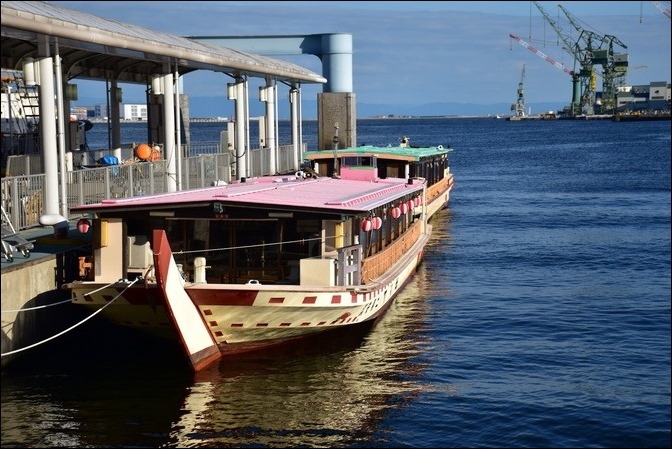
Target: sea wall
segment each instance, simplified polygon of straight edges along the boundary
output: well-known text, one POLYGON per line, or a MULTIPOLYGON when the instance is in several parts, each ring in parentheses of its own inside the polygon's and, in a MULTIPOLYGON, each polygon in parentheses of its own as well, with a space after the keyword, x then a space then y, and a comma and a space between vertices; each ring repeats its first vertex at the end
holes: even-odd
POLYGON ((1 339, 2 365, 3 369, 18 359, 36 352, 39 345, 42 351, 52 342, 48 341, 43 345, 37 343, 47 340, 78 322, 82 319, 84 310, 69 302, 69 293, 60 287, 66 278, 72 278, 74 274, 64 268, 71 263, 74 253, 66 251, 61 253, 44 255, 40 257, 30 257, 25 259, 20 255, 15 256, 14 262, 3 264, 1 280, 2 299, 1 304, 1 320, 2 330, 1 339))

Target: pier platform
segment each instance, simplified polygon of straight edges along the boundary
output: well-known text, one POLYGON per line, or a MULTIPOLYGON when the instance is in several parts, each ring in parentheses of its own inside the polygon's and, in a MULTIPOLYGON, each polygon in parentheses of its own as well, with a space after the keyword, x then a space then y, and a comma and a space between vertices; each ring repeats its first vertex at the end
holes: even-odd
POLYGON ((69 293, 61 288, 63 284, 79 277, 77 258, 88 253, 91 242, 90 236, 80 234, 77 229, 76 220, 69 222, 67 237, 55 238, 53 227, 38 227, 20 231, 19 236, 34 244, 27 257, 20 252, 15 253, 12 262, 2 257, 1 268, 1 326, 2 369, 5 368, 16 359, 32 351, 21 351, 25 348, 56 334, 81 319, 81 311, 69 302, 69 293))

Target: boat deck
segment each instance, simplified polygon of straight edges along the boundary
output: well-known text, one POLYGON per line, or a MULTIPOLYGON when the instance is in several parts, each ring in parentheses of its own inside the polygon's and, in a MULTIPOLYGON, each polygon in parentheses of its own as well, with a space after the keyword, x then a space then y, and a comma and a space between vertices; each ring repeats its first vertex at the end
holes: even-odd
POLYGON ((12 263, 2 257, 1 272, 3 273, 21 269, 26 269, 38 262, 48 258, 52 258, 60 254, 67 253, 90 245, 91 240, 89 236, 80 234, 76 227, 76 221, 70 221, 69 226, 68 233, 66 238, 55 238, 53 228, 49 226, 45 227, 36 227, 16 232, 22 238, 33 243, 33 248, 31 249, 28 257, 24 257, 20 252, 15 253, 12 263))

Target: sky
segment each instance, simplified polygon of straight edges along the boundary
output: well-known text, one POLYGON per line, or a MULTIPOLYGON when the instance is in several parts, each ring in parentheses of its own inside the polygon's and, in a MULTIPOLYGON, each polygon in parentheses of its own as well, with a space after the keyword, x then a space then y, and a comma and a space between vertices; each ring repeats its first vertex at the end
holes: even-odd
MULTIPOLYGON (((544 53, 570 69, 574 69, 574 58, 564 50, 556 33, 531 1, 170 1, 166 2, 144 1, 49 1, 55 5, 180 36, 232 36, 333 33, 350 33, 353 40, 353 89, 358 104, 420 106, 437 102, 490 105, 515 103, 524 65, 525 102, 555 102, 566 106, 571 100, 571 79, 569 75, 509 37, 510 33, 515 34, 544 53)), ((670 2, 628 1, 564 1, 562 5, 582 28, 603 35, 613 35, 628 48, 615 47, 616 52, 627 52, 629 56, 628 85, 647 85, 653 81, 671 82, 671 21, 654 4, 670 9, 670 2)), ((183 91, 191 97, 225 97, 228 79, 221 74, 201 71, 183 76, 183 91)), ((554 1, 538 2, 565 32, 576 40, 579 35, 554 1)), ((104 83, 82 82, 77 82, 79 99, 100 97, 104 103, 104 83)), ((277 57, 322 74, 321 62, 315 55, 277 57)), ((144 86, 123 86, 125 103, 144 102, 144 86)), ((303 85, 302 97, 315 99, 322 86, 303 85)), ((192 111, 191 117, 199 117, 199 111, 192 111)))

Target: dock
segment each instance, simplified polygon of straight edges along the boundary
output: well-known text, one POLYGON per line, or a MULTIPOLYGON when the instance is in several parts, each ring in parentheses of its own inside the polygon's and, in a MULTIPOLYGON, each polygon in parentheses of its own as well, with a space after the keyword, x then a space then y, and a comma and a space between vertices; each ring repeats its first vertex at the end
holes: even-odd
POLYGON ((11 262, 3 257, 1 265, 2 312, 1 317, 3 331, 1 348, 3 369, 12 361, 36 347, 42 342, 75 324, 82 319, 82 312, 74 305, 70 303, 68 292, 60 289, 62 284, 79 276, 74 269, 77 265, 77 257, 87 252, 91 242, 90 236, 80 234, 76 227, 76 221, 70 221, 66 237, 56 238, 52 227, 36 227, 18 232, 21 237, 33 243, 33 247, 27 256, 17 252, 11 262))

